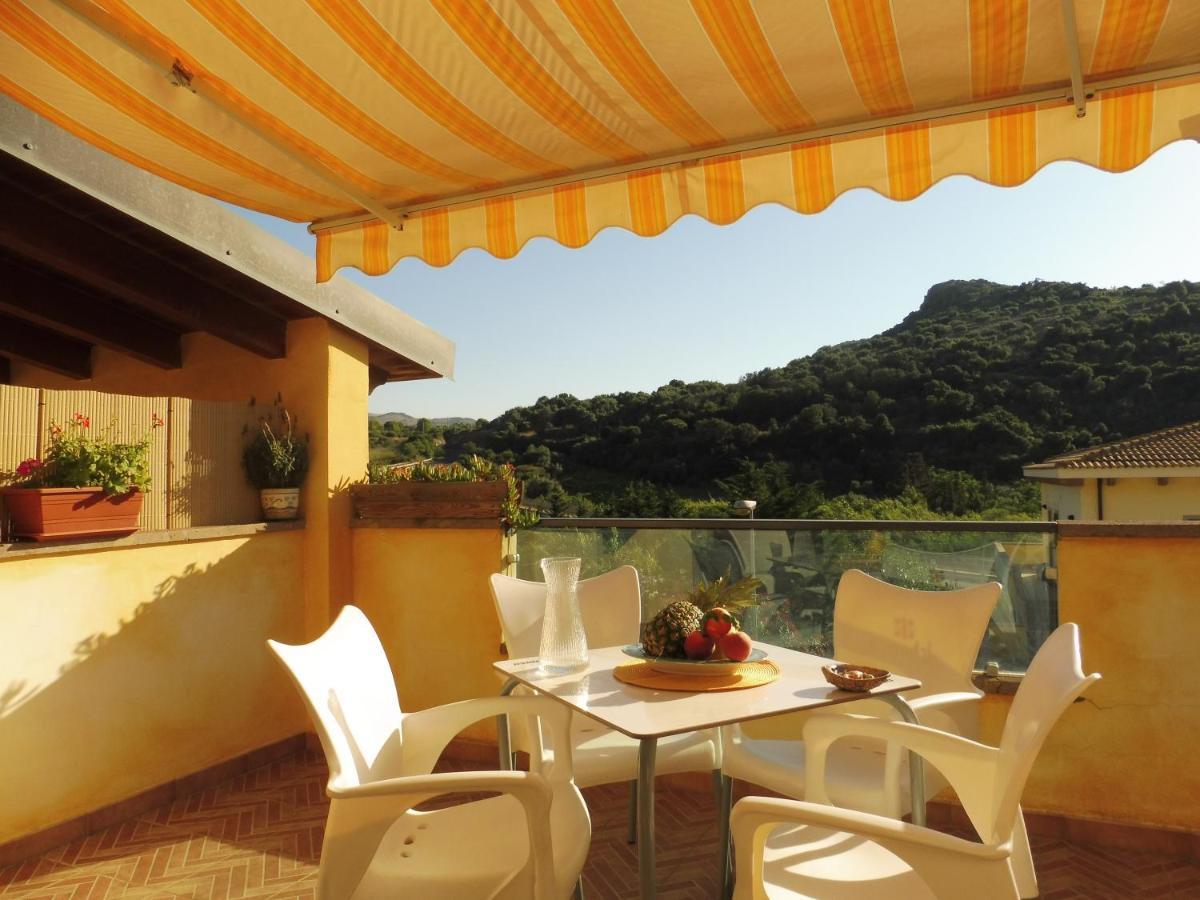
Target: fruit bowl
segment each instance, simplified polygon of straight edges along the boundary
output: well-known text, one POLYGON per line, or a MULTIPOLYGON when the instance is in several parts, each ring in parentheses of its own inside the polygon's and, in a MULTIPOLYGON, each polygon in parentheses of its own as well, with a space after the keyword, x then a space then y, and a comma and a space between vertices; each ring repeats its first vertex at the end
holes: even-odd
POLYGON ((719 659, 696 660, 668 657, 655 657, 648 655, 640 644, 632 644, 622 647, 622 652, 629 656, 646 662, 656 671, 666 674, 697 676, 720 676, 734 674, 738 666, 748 663, 760 662, 767 659, 766 652, 755 647, 745 661, 736 661, 723 658, 719 659))
POLYGON ((866 666, 849 664, 839 664, 832 666, 822 666, 822 672, 829 683, 840 689, 860 692, 867 691, 889 680, 891 676, 889 671, 866 666))

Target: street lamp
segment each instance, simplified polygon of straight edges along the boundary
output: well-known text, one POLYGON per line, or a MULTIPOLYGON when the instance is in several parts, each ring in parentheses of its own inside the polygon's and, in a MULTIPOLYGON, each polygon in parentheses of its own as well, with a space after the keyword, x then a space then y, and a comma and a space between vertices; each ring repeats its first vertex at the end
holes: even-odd
POLYGON ((738 499, 733 504, 733 511, 736 516, 744 518, 748 517, 753 519, 757 501, 750 499, 738 499))
MULTIPOLYGON (((753 519, 757 502, 752 499, 740 499, 733 502, 733 512, 736 517, 753 519)), ((756 578, 756 535, 753 525, 750 529, 750 577, 756 578)), ((745 611, 750 621, 745 624, 752 626, 747 631, 753 635, 757 635, 757 607, 745 611)))

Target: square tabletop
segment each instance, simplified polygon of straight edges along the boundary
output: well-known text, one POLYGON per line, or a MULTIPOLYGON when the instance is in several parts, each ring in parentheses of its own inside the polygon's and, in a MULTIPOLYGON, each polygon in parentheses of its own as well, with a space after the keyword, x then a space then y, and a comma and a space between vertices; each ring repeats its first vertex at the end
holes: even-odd
POLYGON ((544 694, 555 697, 577 711, 635 739, 654 738, 869 698, 917 689, 922 682, 894 674, 889 680, 868 692, 844 691, 827 683, 820 667, 835 664, 832 660, 755 641, 780 670, 780 678, 768 684, 744 689, 698 692, 671 691, 634 686, 617 680, 612 671, 619 664, 633 661, 619 646, 590 650, 587 667, 566 675, 541 674, 537 657, 496 661, 495 670, 544 694))

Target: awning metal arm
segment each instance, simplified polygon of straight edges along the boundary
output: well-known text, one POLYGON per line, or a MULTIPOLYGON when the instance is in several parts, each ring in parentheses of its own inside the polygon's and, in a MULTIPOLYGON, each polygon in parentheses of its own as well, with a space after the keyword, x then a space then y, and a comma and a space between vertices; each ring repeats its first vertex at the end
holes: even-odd
POLYGON ((197 77, 184 62, 170 56, 162 49, 126 28, 89 0, 57 0, 58 4, 104 36, 151 66, 162 71, 177 85, 185 88, 238 122, 297 164, 319 178, 339 194, 360 207, 372 216, 402 231, 406 214, 389 208, 384 201, 367 193, 318 161, 299 151, 287 141, 258 126, 216 93, 207 89, 203 77, 197 77))
POLYGON ((1084 84, 1074 4, 1074 0, 1060 0, 1064 22, 1064 32, 1070 69, 1072 97, 1078 118, 1086 117, 1086 92, 1084 84))

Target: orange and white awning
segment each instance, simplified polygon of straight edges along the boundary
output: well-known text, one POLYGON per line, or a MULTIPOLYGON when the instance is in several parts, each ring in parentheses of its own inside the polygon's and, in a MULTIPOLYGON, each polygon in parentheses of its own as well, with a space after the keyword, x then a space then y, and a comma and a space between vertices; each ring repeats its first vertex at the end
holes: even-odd
POLYGON ((0 0, 0 90, 104 150, 187 187, 245 207, 313 224, 319 280, 345 265, 380 274, 408 255, 442 266, 470 247, 508 258, 535 236, 578 247, 609 225, 652 236, 690 212, 723 225, 766 201, 816 213, 849 188, 868 187, 896 200, 913 198, 947 175, 966 174, 997 185, 1019 185, 1047 163, 1068 158, 1112 171, 1127 170, 1170 141, 1200 137, 1200 0, 426 0, 0 0))

